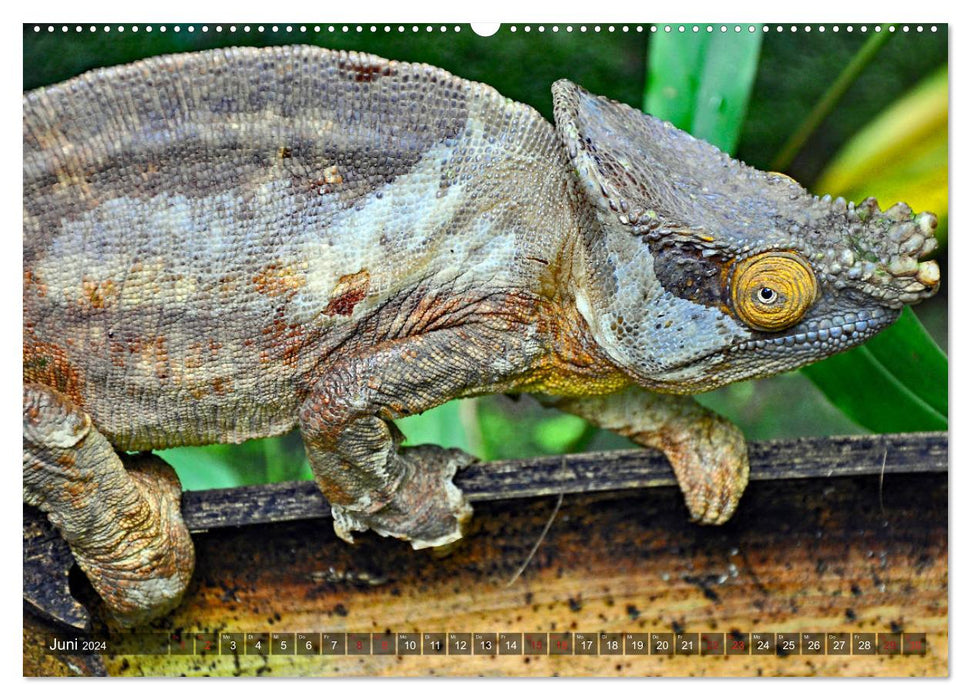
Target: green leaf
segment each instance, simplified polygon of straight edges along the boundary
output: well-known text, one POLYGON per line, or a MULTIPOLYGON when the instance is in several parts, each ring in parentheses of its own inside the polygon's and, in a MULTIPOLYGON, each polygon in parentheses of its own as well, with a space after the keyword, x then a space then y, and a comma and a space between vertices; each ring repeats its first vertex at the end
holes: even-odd
POLYGON ((649 48, 647 85, 644 99, 645 111, 659 118, 664 119, 727 152, 734 152, 745 115, 757 67, 762 37, 761 27, 757 25, 754 32, 732 33, 662 33, 652 37, 649 48))
POLYGON ((405 445, 435 444, 448 448, 458 448, 477 456, 481 450, 476 439, 475 400, 449 402, 418 415, 397 420, 396 424, 406 437, 405 445))
POLYGON ((900 320, 867 344, 807 367, 802 370, 846 415, 864 427, 877 432, 893 432, 947 429, 947 362, 943 354, 923 328, 910 309, 905 309, 900 320))
POLYGON ((946 424, 948 409, 947 383, 948 379, 948 364, 947 357, 930 336, 911 308, 905 308, 899 319, 891 328, 872 339, 865 346, 875 359, 884 367, 906 388, 934 410, 946 424))
POLYGON ((860 201, 868 196, 875 196, 884 208, 898 201, 905 201, 916 211, 933 211, 941 220, 937 232, 938 239, 943 244, 948 205, 948 66, 942 66, 895 102, 857 133, 831 161, 816 183, 815 192, 841 195, 851 201, 860 201))

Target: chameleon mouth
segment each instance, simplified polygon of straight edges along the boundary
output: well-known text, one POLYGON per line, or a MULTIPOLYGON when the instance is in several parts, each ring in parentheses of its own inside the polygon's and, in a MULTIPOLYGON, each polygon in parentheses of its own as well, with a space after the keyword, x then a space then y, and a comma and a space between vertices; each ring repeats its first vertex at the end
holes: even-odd
POLYGON ((694 357, 665 368, 666 380, 658 382, 656 378, 647 378, 648 386, 653 385, 659 390, 674 393, 693 393, 710 390, 739 379, 750 379, 772 375, 784 370, 791 370, 849 349, 861 344, 891 324, 898 317, 899 311, 884 309, 837 313, 826 318, 803 323, 783 335, 753 338, 707 354, 694 357), (696 382, 696 377, 683 375, 685 371, 698 366, 707 367, 706 376, 721 375, 723 380, 696 382), (743 353, 744 361, 740 362, 734 356, 743 353))
POLYGON ((882 309, 873 311, 862 310, 841 313, 815 321, 810 321, 800 325, 796 331, 782 336, 750 339, 728 347, 727 352, 759 351, 773 353, 777 351, 791 353, 793 349, 810 351, 815 358, 830 355, 861 344, 891 324, 897 317, 899 312, 882 309))
POLYGON ((680 370, 701 363, 709 362, 722 356, 722 361, 728 364, 728 356, 734 353, 746 352, 791 357, 794 352, 806 352, 814 361, 861 344, 891 324, 897 318, 899 311, 881 309, 873 311, 863 310, 839 313, 819 320, 808 321, 792 329, 787 334, 749 339, 704 355, 693 357, 666 368, 668 372, 680 370))

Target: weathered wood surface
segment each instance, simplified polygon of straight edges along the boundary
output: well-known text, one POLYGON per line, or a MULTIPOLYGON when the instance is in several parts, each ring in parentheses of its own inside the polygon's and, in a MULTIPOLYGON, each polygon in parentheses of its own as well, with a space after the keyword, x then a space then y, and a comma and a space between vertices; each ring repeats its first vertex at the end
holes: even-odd
MULTIPOLYGON (((738 656, 716 657, 611 656, 480 656, 446 657, 372 656, 108 656, 104 668, 111 675, 760 675, 946 675, 948 671, 947 508, 946 435, 872 437, 870 452, 853 452, 860 439, 753 446, 753 464, 771 452, 785 479, 753 482, 731 523, 714 529, 690 524, 678 490, 672 487, 567 496, 532 562, 514 583, 507 585, 536 543, 553 510, 556 496, 478 503, 469 535, 447 556, 411 550, 407 544, 366 534, 352 547, 335 538, 328 519, 215 529, 195 536, 198 562, 185 602, 155 628, 188 632, 373 632, 688 631, 926 632, 927 656, 738 656), (818 471, 833 466, 822 446, 830 444, 865 473, 847 477, 796 479, 784 470, 815 464, 818 471)), ((35 658, 42 622, 25 614, 25 672, 52 673, 35 658)))
MULTIPOLYGON (((472 502, 533 497, 544 495, 585 493, 676 485, 670 465, 661 453, 651 450, 619 450, 615 451, 474 464, 456 476, 455 481, 472 502)), ((758 442, 750 445, 751 481, 877 474, 947 472, 947 433, 910 433, 902 434, 847 436, 758 442)), ((284 483, 185 493, 183 500, 183 514, 190 531, 201 531, 212 528, 325 517, 331 517, 328 504, 312 482, 288 482, 284 483)))

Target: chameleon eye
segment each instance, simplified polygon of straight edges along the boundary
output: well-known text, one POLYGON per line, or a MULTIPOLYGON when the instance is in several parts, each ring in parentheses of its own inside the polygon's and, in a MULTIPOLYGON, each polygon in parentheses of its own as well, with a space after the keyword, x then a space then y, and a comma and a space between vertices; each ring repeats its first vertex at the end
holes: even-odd
POLYGON ((809 265, 801 256, 786 252, 766 252, 741 261, 736 265, 731 282, 731 295, 735 310, 741 320, 753 329, 764 331, 779 331, 797 324, 815 300, 817 293, 816 279, 809 265))

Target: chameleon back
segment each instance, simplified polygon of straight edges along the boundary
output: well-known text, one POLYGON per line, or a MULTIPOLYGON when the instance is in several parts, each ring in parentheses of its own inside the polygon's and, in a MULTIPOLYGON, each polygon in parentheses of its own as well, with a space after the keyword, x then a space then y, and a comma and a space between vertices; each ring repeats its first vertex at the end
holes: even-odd
POLYGON ((406 297, 516 289, 540 283, 535 259, 549 254, 573 228, 567 162, 551 126, 528 107, 504 99, 490 87, 465 81, 432 67, 309 47, 278 47, 267 49, 239 48, 163 57, 94 72, 24 96, 24 379, 60 389, 86 409, 115 446, 130 449, 240 440, 282 432, 293 426, 302 382, 328 353, 350 342, 365 342, 361 330, 369 317, 406 297))

